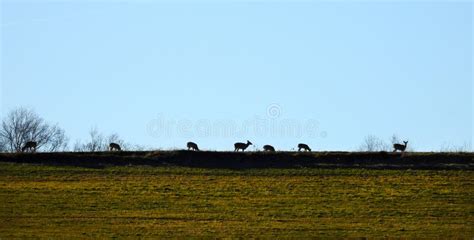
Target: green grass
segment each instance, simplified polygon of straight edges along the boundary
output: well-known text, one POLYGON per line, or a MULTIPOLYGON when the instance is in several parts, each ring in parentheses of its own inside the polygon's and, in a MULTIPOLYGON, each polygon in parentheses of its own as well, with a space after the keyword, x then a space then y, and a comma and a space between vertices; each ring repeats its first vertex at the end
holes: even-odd
POLYGON ((57 167, 0 163, 0 238, 31 237, 51 238, 116 237, 228 237, 297 238, 320 237, 326 238, 357 237, 458 238, 472 239, 474 235, 474 171, 386 170, 342 169, 253 169, 248 170, 198 169, 174 167, 112 167, 101 169, 93 169, 73 167, 57 167))

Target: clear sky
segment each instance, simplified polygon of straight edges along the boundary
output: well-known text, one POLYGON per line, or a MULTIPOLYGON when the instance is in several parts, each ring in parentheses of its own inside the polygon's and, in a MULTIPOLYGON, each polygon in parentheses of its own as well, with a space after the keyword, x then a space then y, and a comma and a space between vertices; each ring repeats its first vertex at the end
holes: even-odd
POLYGON ((408 140, 415 150, 439 150, 444 145, 473 144, 473 64, 472 59, 473 3, 469 1, 377 1, 357 2, 351 1, 323 2, 301 1, 180 1, 176 3, 172 1, 99 1, 24 1, 2 0, 1 8, 1 115, 19 106, 32 108, 45 119, 63 127, 73 143, 77 139, 85 139, 92 126, 105 134, 118 133, 125 141, 162 149, 183 148, 188 140, 196 141, 203 149, 232 150, 234 142, 249 140, 259 147, 269 143, 282 150, 291 150, 299 142, 307 143, 316 150, 356 150, 366 135, 374 135, 386 140, 393 134, 408 140))

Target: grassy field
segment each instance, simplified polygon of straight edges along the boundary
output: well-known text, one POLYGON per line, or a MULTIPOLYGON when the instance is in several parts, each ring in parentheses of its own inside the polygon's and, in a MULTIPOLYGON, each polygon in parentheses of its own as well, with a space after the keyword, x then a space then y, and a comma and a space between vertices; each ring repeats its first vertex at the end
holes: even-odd
POLYGON ((474 236, 474 171, 468 171, 332 169, 263 169, 237 170, 134 166, 108 167, 100 169, 60 166, 46 166, 12 163, 0 163, 0 239, 20 237, 62 238, 105 237, 260 237, 264 238, 353 237, 465 238, 471 240, 474 236))

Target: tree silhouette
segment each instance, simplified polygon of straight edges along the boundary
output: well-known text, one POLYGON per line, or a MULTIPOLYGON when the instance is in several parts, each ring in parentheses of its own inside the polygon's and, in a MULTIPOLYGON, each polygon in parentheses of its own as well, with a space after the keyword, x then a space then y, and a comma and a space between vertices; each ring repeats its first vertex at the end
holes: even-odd
POLYGON ((126 144, 124 140, 120 139, 119 135, 115 133, 110 135, 106 137, 95 128, 91 128, 89 132, 90 139, 87 142, 83 143, 79 141, 76 142, 74 146, 74 151, 77 152, 90 152, 107 151, 109 148, 109 144, 113 142, 119 144, 122 148, 123 149, 129 148, 129 144, 126 144))
POLYGON ((15 152, 20 152, 25 143, 29 141, 33 141, 37 142, 37 148, 47 152, 60 151, 67 148, 68 140, 63 129, 62 129, 57 125, 52 125, 47 122, 32 110, 24 108, 19 108, 10 112, 3 120, 0 129, 0 146, 4 151, 15 152))
POLYGON ((378 152, 376 151, 388 151, 390 148, 390 146, 382 140, 379 138, 373 135, 369 135, 365 137, 363 142, 359 148, 359 151, 378 152))

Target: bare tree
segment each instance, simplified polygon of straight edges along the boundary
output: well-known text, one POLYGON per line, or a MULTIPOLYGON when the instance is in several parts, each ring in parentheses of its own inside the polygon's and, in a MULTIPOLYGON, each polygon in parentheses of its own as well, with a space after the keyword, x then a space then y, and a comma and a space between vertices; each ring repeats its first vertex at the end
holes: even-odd
POLYGON ((84 143, 82 143, 79 141, 76 142, 74 147, 74 151, 79 152, 91 152, 104 151, 107 149, 107 145, 108 145, 104 136, 100 133, 98 131, 96 128, 92 128, 89 132, 89 134, 90 138, 88 142, 84 143))
POLYGON ((446 142, 444 142, 441 147, 440 152, 456 152, 460 153, 467 152, 471 152, 472 150, 472 144, 469 142, 464 142, 463 144, 459 145, 450 144, 446 142))
POLYGON ((389 145, 379 138, 373 135, 369 135, 364 138, 364 141, 359 148, 359 151, 378 152, 376 151, 387 151, 390 149, 389 145))
POLYGON ((5 152, 6 151, 6 147, 3 140, 1 138, 0 141, 0 152, 5 152))
POLYGON ((119 135, 115 133, 110 135, 106 137, 95 128, 92 128, 89 132, 90 140, 85 143, 80 142, 82 141, 77 141, 74 146, 74 151, 79 152, 90 152, 107 151, 111 142, 116 143, 123 147, 122 148, 122 149, 126 149, 128 145, 123 141, 125 140, 120 139, 119 135))
MULTIPOLYGON (((389 139, 390 143, 388 143, 381 139, 373 135, 369 135, 365 137, 363 142, 360 146, 358 150, 361 151, 375 152, 384 151, 391 151, 393 150, 392 145, 393 147, 393 144, 401 143, 401 142, 396 134, 393 134, 389 139)), ((406 149, 405 151, 409 151, 410 152, 414 151, 413 147, 409 145, 406 149)))
POLYGON ((128 143, 125 143, 125 141, 119 137, 119 135, 115 133, 113 133, 107 137, 107 144, 112 143, 117 143, 123 149, 127 149, 129 148, 128 143))
POLYGON ((6 151, 15 152, 19 152, 27 141, 36 141, 38 149, 45 151, 60 151, 67 148, 68 139, 65 134, 65 131, 57 125, 51 125, 42 118, 32 110, 24 108, 18 108, 18 109, 11 111, 2 122, 0 129, 0 142, 2 142, 3 147, 6 151))
POLYGON ((390 137, 390 141, 392 145, 395 144, 402 142, 400 140, 396 134, 394 134, 390 137))

